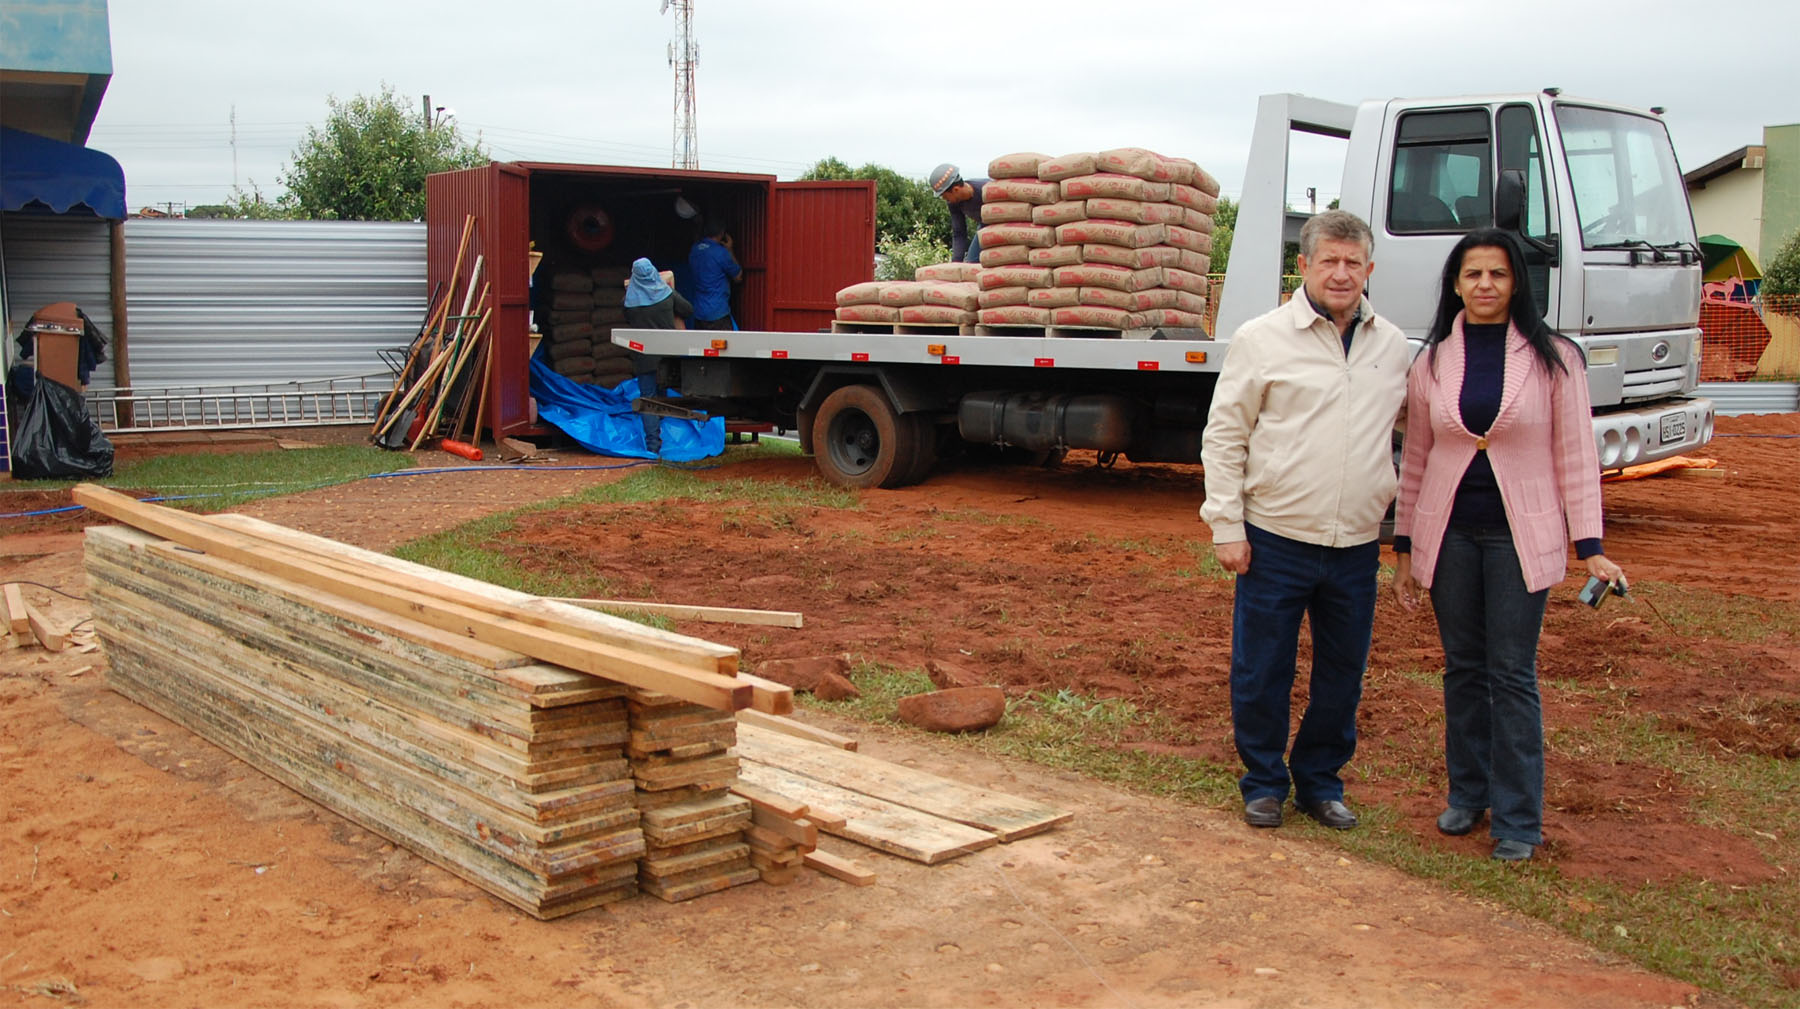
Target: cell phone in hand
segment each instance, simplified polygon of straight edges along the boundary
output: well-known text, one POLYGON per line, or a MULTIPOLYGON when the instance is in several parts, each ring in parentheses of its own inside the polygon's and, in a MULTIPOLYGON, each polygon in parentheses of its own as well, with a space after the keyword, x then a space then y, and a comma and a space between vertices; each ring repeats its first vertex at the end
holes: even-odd
POLYGON ((1591 575, 1578 595, 1580 601, 1592 608, 1598 609, 1608 595, 1625 596, 1627 589, 1623 582, 1610 582, 1591 575))

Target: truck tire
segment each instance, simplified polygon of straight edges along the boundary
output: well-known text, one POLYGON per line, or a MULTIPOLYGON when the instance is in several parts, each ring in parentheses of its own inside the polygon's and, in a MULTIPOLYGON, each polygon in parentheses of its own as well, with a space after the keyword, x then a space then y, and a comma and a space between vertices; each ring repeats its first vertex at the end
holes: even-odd
POLYGON ((910 423, 914 429, 914 453, 903 482, 905 486, 924 482, 937 462, 937 425, 933 415, 924 413, 903 414, 899 421, 904 424, 910 423))
POLYGON ((842 486, 861 489, 874 487, 893 488, 904 484, 916 459, 917 426, 898 415, 878 388, 866 385, 851 385, 835 390, 821 403, 814 423, 812 440, 816 463, 822 475, 830 482, 842 486))

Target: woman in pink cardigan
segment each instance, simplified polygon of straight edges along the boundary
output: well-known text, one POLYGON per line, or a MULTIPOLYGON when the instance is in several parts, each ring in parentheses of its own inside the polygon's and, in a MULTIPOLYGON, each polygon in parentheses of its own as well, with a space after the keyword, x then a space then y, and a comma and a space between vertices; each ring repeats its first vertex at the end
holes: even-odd
POLYGON ((1403 608, 1415 610, 1422 588, 1428 589, 1445 655, 1446 762, 1449 781, 1448 804, 1436 823, 1443 834, 1467 835, 1490 810, 1495 860, 1528 860, 1542 840, 1543 736, 1535 657, 1549 588, 1566 578, 1569 540, 1591 576, 1622 584, 1624 572, 1603 554, 1600 482, 1583 354, 1575 344, 1550 330, 1536 307, 1516 241, 1500 230, 1480 229, 1462 238, 1444 268, 1439 307, 1426 344, 1410 368, 1405 442, 1396 512, 1394 592, 1403 608))

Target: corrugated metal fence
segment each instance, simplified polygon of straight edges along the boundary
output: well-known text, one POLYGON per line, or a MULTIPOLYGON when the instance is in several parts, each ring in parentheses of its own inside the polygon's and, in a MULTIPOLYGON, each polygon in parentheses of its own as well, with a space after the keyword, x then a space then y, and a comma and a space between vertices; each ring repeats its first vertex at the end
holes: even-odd
MULTIPOLYGON (((35 312, 49 303, 74 302, 106 333, 113 332, 110 278, 110 222, 69 215, 40 215, 7 213, 0 225, 0 255, 4 255, 8 318, 4 321, 7 340, 15 339, 35 312)), ((110 384, 112 373, 109 363, 91 375, 91 382, 110 384)))

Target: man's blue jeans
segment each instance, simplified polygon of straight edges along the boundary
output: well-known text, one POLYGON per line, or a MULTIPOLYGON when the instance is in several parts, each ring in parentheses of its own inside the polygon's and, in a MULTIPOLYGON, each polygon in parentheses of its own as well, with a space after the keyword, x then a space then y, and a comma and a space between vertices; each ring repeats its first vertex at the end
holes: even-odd
POLYGON ((1339 771, 1353 756, 1356 744, 1356 717, 1371 640, 1379 556, 1378 542, 1340 548, 1310 545, 1247 525, 1251 555, 1249 572, 1237 577, 1233 625, 1231 692, 1235 745, 1246 770, 1239 784, 1245 801, 1268 796, 1286 800, 1291 786, 1299 802, 1341 801, 1345 793, 1339 771), (1290 698, 1296 674, 1299 629, 1303 615, 1311 625, 1313 651, 1308 703, 1288 759, 1284 764, 1290 717, 1290 698))
POLYGON ((1506 527, 1451 527, 1445 533, 1430 591, 1445 656, 1445 750, 1449 784, 1448 805, 1467 810, 1489 809, 1491 837, 1540 845, 1544 772, 1542 720, 1535 661, 1548 592, 1527 592, 1510 532, 1506 527))

